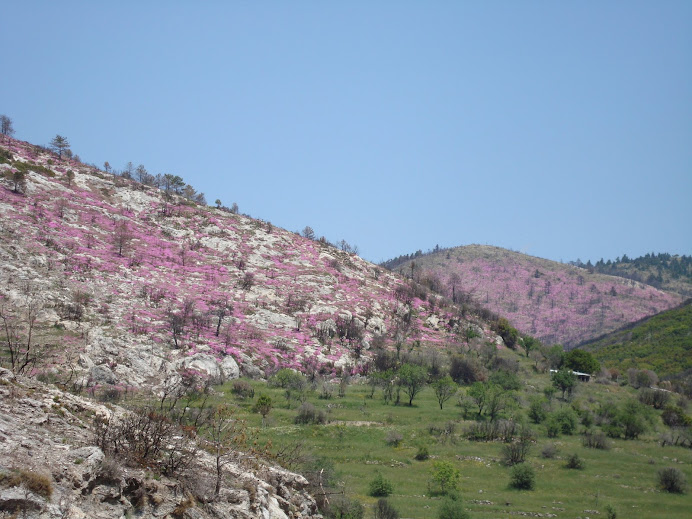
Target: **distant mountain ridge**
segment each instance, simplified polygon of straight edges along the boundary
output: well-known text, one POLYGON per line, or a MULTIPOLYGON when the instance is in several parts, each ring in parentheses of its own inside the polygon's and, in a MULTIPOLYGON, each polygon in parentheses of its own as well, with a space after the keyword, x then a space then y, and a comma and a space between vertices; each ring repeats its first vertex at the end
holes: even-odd
POLYGON ((692 297, 692 256, 681 255, 673 255, 666 253, 649 253, 644 256, 632 259, 624 255, 615 259, 614 261, 601 259, 593 265, 590 261, 584 263, 579 260, 571 263, 588 270, 621 277, 645 283, 665 291, 677 293, 685 297, 692 297))
POLYGON ((534 257, 493 246, 471 245, 435 251, 426 254, 416 253, 412 257, 402 257, 383 263, 403 275, 412 277, 459 301, 470 299, 505 317, 521 332, 532 335, 549 344, 559 343, 569 348, 632 322, 675 306, 683 300, 679 295, 667 293, 639 282, 601 274, 579 267, 534 257))

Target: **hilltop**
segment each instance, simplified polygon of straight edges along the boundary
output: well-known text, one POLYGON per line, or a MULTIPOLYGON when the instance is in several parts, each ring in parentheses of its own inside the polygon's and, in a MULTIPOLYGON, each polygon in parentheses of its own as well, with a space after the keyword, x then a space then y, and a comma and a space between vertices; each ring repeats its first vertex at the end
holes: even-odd
POLYGON ((571 348, 584 341, 679 304, 683 300, 678 294, 670 294, 636 281, 602 274, 587 269, 543 259, 496 247, 477 245, 469 245, 401 258, 384 264, 403 275, 409 276, 459 302, 471 301, 507 318, 519 331, 536 337, 548 344, 559 343, 571 348))
POLYGON ((173 372, 187 367, 202 371, 218 381, 244 374, 261 378, 286 367, 333 376, 342 372, 357 373, 366 368, 371 348, 406 342, 418 348, 443 344, 472 324, 482 336, 495 340, 486 323, 470 315, 459 319, 457 308, 441 305, 443 299, 412 287, 398 276, 324 240, 310 239, 221 207, 215 208, 197 202, 201 197, 185 197, 179 184, 158 189, 49 152, 43 148, 8 138, 2 148, 0 171, 6 177, 0 191, 0 306, 17 339, 31 338, 30 369, 57 380, 67 379, 85 385, 117 385, 138 387, 155 385, 173 372))
POLYGON ((632 324, 594 340, 583 343, 579 347, 593 353, 604 365, 622 370, 630 368, 654 370, 661 378, 692 370, 692 300, 687 300, 684 304, 632 324))
POLYGON ((645 283, 665 291, 677 293, 685 297, 692 297, 692 257, 684 255, 673 255, 666 253, 649 253, 644 256, 632 259, 628 258, 626 254, 617 258, 613 261, 601 259, 594 264, 589 261, 585 263, 578 260, 573 264, 588 270, 621 277, 645 283))

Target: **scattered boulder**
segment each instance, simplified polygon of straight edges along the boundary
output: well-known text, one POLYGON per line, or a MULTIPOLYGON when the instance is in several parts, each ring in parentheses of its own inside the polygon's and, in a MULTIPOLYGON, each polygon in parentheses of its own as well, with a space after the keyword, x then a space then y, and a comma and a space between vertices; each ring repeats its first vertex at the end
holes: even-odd
POLYGON ((100 364, 92 367, 89 372, 89 377, 92 384, 99 385, 113 385, 117 384, 118 380, 116 376, 110 368, 106 365, 100 364))
POLYGON ((223 376, 226 380, 235 379, 240 376, 240 370, 238 365, 232 356, 224 357, 220 364, 220 369, 223 376))

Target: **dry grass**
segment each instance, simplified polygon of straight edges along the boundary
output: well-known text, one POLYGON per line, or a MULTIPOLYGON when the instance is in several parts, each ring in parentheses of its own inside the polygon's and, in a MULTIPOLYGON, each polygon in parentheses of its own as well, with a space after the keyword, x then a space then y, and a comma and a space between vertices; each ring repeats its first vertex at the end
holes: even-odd
POLYGON ((34 493, 48 499, 52 496, 53 490, 52 479, 50 475, 23 469, 18 470, 13 470, 8 473, 0 474, 0 486, 8 487, 22 486, 34 493))

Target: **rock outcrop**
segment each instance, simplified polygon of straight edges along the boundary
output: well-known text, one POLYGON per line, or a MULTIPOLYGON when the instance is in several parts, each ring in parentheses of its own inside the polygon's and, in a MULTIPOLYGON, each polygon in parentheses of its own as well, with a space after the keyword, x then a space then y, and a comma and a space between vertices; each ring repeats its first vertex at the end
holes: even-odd
POLYGON ((33 519, 119 519, 127 517, 155 517, 171 519, 211 519, 234 518, 290 519, 319 517, 314 499, 305 492, 307 481, 301 476, 267 464, 235 462, 226 467, 220 493, 215 497, 215 475, 212 457, 200 450, 193 465, 174 477, 161 476, 143 468, 127 466, 121 459, 107 456, 96 444, 91 425, 96 416, 104 419, 127 412, 116 406, 107 406, 35 381, 15 376, 7 370, 0 368, 0 513, 33 519))

